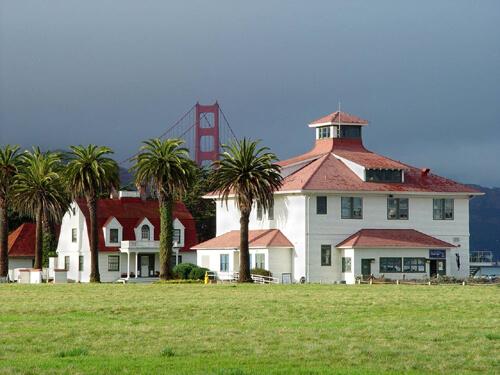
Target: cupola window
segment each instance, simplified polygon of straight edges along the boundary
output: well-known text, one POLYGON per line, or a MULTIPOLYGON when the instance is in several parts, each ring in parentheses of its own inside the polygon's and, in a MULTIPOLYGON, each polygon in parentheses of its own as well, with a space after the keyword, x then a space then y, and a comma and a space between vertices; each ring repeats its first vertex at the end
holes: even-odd
POLYGON ((326 126, 324 127, 320 127, 318 130, 318 137, 319 139, 330 138, 330 126, 326 126))

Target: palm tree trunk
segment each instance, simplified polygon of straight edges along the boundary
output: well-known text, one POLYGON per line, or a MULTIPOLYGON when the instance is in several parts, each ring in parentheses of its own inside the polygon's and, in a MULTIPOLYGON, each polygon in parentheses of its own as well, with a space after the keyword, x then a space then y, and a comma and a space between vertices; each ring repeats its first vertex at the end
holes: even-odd
POLYGON ((91 263, 90 282, 95 283, 100 283, 100 279, 98 253, 98 248, 97 207, 97 198, 94 196, 87 196, 87 205, 89 210, 90 232, 90 245, 91 263))
POLYGON ((173 199, 170 194, 160 193, 159 196, 160 224, 160 280, 167 280, 171 278, 171 273, 170 266, 173 250, 172 252, 173 240, 173 222, 172 224, 173 199))
POLYGON ((8 223, 7 206, 7 202, 5 198, 0 198, 0 277, 6 277, 8 273, 8 223))
POLYGON ((249 218, 250 212, 246 213, 242 212, 240 219, 240 261, 239 282, 252 282, 250 273, 249 250, 249 241, 248 237, 249 235, 248 231, 249 223, 249 218))
POLYGON ((36 221, 36 233, 35 252, 35 256, 34 269, 42 269, 42 265, 43 235, 43 208, 41 204, 37 209, 35 217, 36 221))

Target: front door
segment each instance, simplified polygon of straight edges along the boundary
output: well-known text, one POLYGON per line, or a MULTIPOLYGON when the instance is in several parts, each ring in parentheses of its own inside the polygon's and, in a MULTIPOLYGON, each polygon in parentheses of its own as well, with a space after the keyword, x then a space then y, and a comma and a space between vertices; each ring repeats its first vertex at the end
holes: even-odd
POLYGON ((371 259, 362 259, 361 261, 362 275, 363 277, 367 277, 371 275, 371 259))
POLYGON ((149 277, 154 276, 154 255, 150 254, 146 255, 140 255, 140 276, 143 277, 149 277))
POLYGON ((442 276, 446 275, 446 260, 442 259, 431 259, 429 265, 430 277, 437 277, 435 276, 440 275, 442 276))

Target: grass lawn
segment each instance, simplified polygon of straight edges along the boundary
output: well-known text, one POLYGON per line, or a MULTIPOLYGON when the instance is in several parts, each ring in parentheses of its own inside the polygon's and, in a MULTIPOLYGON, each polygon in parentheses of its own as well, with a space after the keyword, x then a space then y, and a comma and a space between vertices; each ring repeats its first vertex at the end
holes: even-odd
POLYGON ((500 374, 500 288, 496 286, 472 286, 312 285, 265 286, 261 285, 95 285, 69 284, 65 285, 0 285, 0 374, 27 373, 31 374, 50 373, 90 374, 97 373, 138 374, 172 373, 177 374, 316 374, 444 373, 453 374, 463 373, 500 374))

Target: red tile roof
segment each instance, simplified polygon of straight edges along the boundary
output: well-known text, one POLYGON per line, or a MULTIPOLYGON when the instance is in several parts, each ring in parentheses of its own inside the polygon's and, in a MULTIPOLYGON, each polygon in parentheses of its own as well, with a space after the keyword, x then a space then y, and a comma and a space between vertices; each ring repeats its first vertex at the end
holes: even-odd
MULTIPOLYGON (((135 241, 136 239, 134 230, 142 220, 143 218, 147 218, 155 228, 154 235, 154 240, 159 240, 160 230, 160 215, 157 200, 143 200, 139 198, 123 198, 119 199, 100 199, 98 202, 98 247, 99 251, 119 251, 119 247, 106 247, 102 228, 113 216, 119 221, 123 228, 123 241, 135 241)), ((197 243, 196 230, 195 222, 192 216, 183 203, 177 201, 174 205, 173 217, 178 219, 185 226, 185 236, 184 247, 179 251, 190 251, 191 247, 197 243)), ((77 204, 82 211, 86 219, 87 229, 90 237, 90 231, 89 212, 85 200, 77 200, 77 204)))
MULTIPOLYGON (((268 229, 266 230, 249 230, 249 248, 267 248, 280 247, 293 248, 293 244, 288 239, 279 229, 268 229)), ((192 249, 198 250, 211 249, 234 249, 239 248, 240 242, 240 231, 238 230, 231 231, 192 247, 192 249)))
POLYGON ((397 248, 453 248, 456 246, 423 233, 412 229, 362 229, 335 246, 338 248, 397 248))
POLYGON ((322 117, 313 121, 309 124, 310 126, 327 125, 343 124, 362 125, 367 125, 368 121, 365 120, 351 114, 345 112, 339 111, 341 112, 337 111, 322 117))
POLYGON ((33 223, 24 223, 21 225, 8 236, 8 257, 35 257, 36 230, 36 225, 33 223))
POLYGON ((346 139, 324 139, 316 141, 315 147, 310 151, 302 155, 280 162, 284 179, 283 184, 280 191, 303 190, 350 191, 365 191, 418 192, 463 193, 476 194, 481 193, 477 190, 456 182, 430 173, 424 175, 420 169, 404 164, 366 150, 360 140, 346 139), (363 181, 343 162, 334 155, 353 161, 369 169, 379 168, 384 169, 404 169, 404 183, 392 183, 370 182, 363 181))

